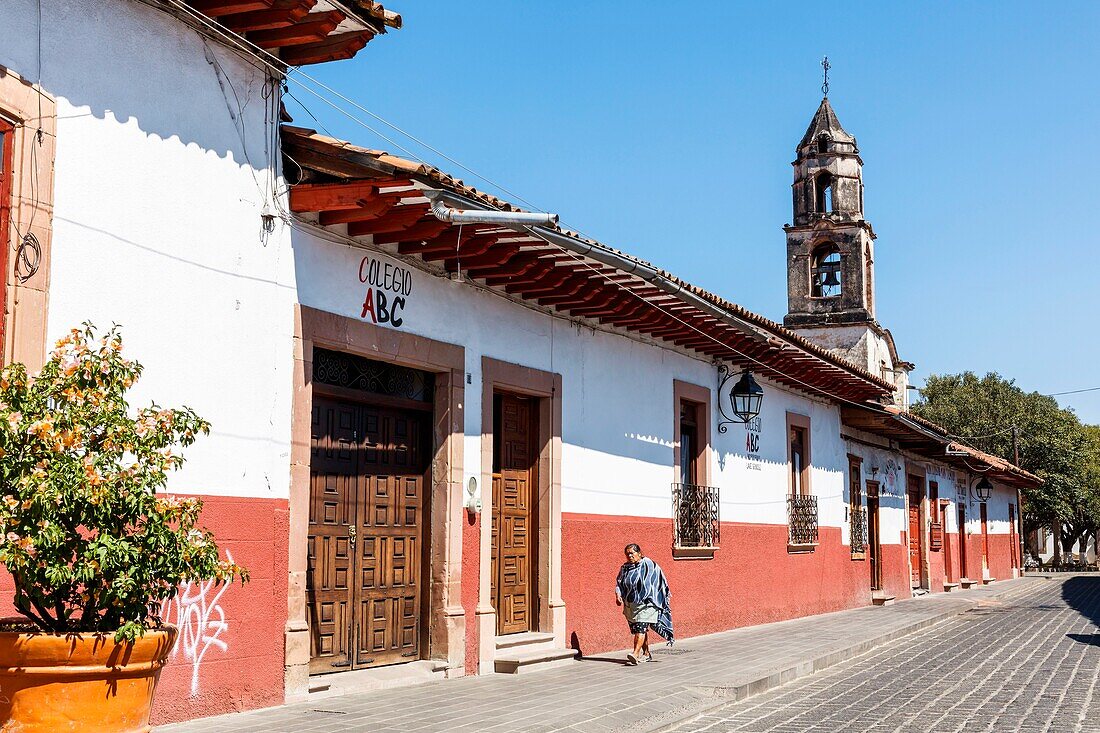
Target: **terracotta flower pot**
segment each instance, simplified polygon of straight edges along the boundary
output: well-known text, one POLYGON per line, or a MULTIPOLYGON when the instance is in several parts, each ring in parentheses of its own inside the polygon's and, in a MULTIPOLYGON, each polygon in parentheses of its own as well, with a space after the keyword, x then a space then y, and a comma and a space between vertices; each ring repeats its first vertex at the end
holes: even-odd
POLYGON ((177 637, 177 629, 170 626, 149 632, 135 642, 116 644, 112 635, 0 632, 0 733, 148 733, 151 702, 156 682, 177 637))

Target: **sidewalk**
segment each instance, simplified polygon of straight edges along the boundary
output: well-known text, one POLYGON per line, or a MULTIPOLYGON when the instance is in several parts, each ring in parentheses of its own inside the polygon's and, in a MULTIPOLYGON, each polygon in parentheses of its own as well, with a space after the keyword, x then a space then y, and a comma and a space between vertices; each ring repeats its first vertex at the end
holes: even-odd
POLYGON ((475 733, 555 733, 653 733, 722 705, 755 694, 829 666, 991 600, 1033 591, 1048 582, 1041 578, 1027 577, 955 593, 924 596, 883 607, 866 607, 681 640, 673 647, 654 647, 655 662, 634 667, 624 666, 625 652, 588 657, 569 666, 527 675, 494 675, 463 678, 417 686, 336 697, 158 727, 157 733, 346 733, 365 731, 380 733, 453 731, 475 733))

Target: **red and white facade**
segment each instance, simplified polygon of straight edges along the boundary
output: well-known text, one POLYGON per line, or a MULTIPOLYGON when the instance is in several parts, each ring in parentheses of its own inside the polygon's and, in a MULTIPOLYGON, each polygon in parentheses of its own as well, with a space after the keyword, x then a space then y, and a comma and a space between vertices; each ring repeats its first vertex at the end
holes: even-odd
POLYGON ((463 233, 430 213, 429 195, 454 208, 511 208, 429 167, 279 124, 279 76, 212 21, 297 64, 346 57, 399 20, 379 6, 323 1, 289 12, 287 3, 167 2, 43 0, 40 29, 37 0, 16 0, 0 5, 0 27, 14 29, 0 49, 0 118, 8 121, 5 195, 11 203, 6 246, 13 251, 32 232, 42 257, 31 273, 17 257, 8 263, 4 358, 38 364, 55 338, 83 320, 123 324, 128 353, 147 367, 135 399, 190 405, 213 424, 169 489, 205 499, 204 521, 234 560, 252 571, 248 586, 183 588, 166 615, 183 633, 158 691, 157 717, 164 722, 299 700, 352 667, 452 677, 511 669, 521 634, 532 635, 532 648, 604 652, 623 647, 626 629, 611 589, 625 543, 637 542, 668 574, 678 637, 865 605, 918 588, 940 593, 957 583, 1013 577, 1018 567, 1017 488, 1036 479, 999 460, 953 444, 944 433, 895 407, 894 385, 771 322, 616 251, 550 227, 536 232, 467 225, 463 233), (762 413, 749 425, 721 423, 730 408, 718 366, 751 371, 764 390, 762 413), (674 501, 674 484, 708 487, 720 522, 718 537, 673 533, 690 511, 674 501), (860 523, 875 504, 873 551, 860 523), (280 149, 300 168, 286 182, 280 149), (272 29, 260 22, 275 10, 289 13, 272 29), (981 476, 993 482, 989 498, 974 493, 981 476), (422 389, 402 391, 386 381, 412 380, 422 389), (384 501, 377 496, 395 486, 405 493, 384 501))

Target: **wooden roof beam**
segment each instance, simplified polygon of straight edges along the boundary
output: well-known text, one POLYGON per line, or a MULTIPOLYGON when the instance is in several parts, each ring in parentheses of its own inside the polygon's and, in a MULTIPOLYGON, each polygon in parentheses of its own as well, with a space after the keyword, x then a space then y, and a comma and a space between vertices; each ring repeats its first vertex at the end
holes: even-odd
POLYGON ((398 202, 398 199, 375 196, 365 199, 359 199, 359 208, 330 211, 322 211, 319 215, 319 223, 323 226, 327 226, 346 223, 370 221, 381 218, 389 213, 398 202))
POLYGON ((374 31, 358 31, 329 36, 324 40, 317 43, 293 46, 280 49, 279 56, 288 65, 299 66, 351 58, 369 42, 375 35, 374 31))
POLYGON ((493 249, 507 247, 498 243, 499 235, 486 235, 480 237, 472 238, 467 242, 462 243, 460 256, 456 257, 453 251, 445 254, 431 254, 422 256, 426 261, 443 260, 444 267, 448 270, 455 270, 459 266, 464 266, 469 260, 486 255, 493 249))
POLYGON ((275 0, 188 0, 192 7, 210 17, 215 18, 233 14, 270 9, 275 0))
POLYGON ((422 206, 403 206, 394 208, 387 216, 372 221, 356 222, 348 224, 348 235, 353 237, 398 232, 410 227, 427 214, 422 206))
POLYGON ((412 182, 408 179, 372 179, 345 183, 330 183, 300 184, 290 188, 290 199, 291 211, 296 213, 325 211, 360 208, 362 201, 367 200, 378 194, 378 189, 384 187, 411 186, 412 182))
POLYGON ((305 17, 316 4, 318 0, 275 0, 270 9, 237 13, 221 17, 219 21, 223 26, 237 33, 245 33, 249 31, 270 30, 284 27, 295 23, 305 17))
POLYGON ((374 244, 395 244, 403 242, 411 242, 432 240, 443 233, 449 227, 448 223, 437 219, 433 216, 419 221, 408 228, 397 232, 380 234, 374 237, 374 244))
POLYGON ((260 47, 269 50, 318 42, 328 37, 346 18, 344 14, 335 10, 318 13, 311 13, 302 21, 283 28, 252 32, 247 35, 248 40, 260 47))

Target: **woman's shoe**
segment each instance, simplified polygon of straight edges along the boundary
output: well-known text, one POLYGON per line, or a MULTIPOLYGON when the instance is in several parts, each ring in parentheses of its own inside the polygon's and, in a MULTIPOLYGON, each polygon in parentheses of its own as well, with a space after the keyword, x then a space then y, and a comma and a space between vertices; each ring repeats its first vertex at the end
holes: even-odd
POLYGON ((644 656, 643 661, 646 662, 653 662, 654 660, 652 656, 652 654, 648 654, 644 656))
POLYGON ((638 657, 632 652, 627 654, 628 664, 631 666, 636 666, 639 662, 638 657))

